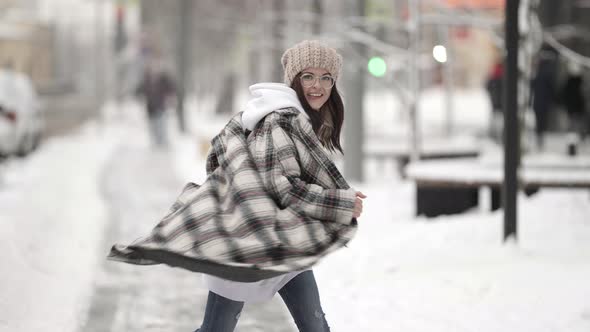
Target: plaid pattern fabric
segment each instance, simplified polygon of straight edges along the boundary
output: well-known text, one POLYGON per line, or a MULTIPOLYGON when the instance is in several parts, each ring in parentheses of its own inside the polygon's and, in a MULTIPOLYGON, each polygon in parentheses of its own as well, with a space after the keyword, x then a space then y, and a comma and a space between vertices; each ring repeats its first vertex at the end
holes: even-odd
POLYGON ((153 230, 149 236, 128 246, 114 245, 108 258, 134 264, 166 264, 221 277, 229 280, 250 282, 308 268, 318 262, 320 258, 345 245, 355 234, 357 223, 352 217, 355 194, 321 146, 309 122, 300 112, 293 109, 286 109, 268 114, 247 137, 241 124, 241 114, 236 115, 212 141, 212 147, 207 158, 207 180, 200 186, 191 182, 186 186, 168 213, 153 230))

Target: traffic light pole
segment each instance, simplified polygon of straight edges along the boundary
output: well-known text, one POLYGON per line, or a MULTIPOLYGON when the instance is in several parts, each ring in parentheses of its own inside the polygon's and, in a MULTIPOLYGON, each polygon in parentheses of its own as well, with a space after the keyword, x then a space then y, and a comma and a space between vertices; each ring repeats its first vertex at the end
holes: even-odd
MULTIPOLYGON (((365 68, 356 64, 345 66, 347 80, 344 80, 345 88, 344 98, 347 111, 344 129, 344 168, 345 176, 352 181, 361 182, 364 180, 364 129, 363 104, 366 87, 365 76, 365 68)), ((366 59, 366 46, 359 42, 352 42, 346 51, 356 55, 362 59, 366 59)), ((366 0, 356 0, 351 3, 352 7, 350 11, 353 16, 363 17, 365 14, 366 0)))
POLYGON ((420 51, 419 47, 420 33, 420 10, 421 0, 408 0, 409 16, 408 28, 410 41, 409 69, 409 79, 411 95, 409 106, 410 122, 410 133, 409 156, 411 161, 416 161, 420 159, 420 144, 418 106, 418 102, 420 94, 420 73, 418 60, 420 51))
POLYGON ((442 69, 443 81, 445 92, 445 108, 446 114, 445 133, 448 138, 452 135, 454 130, 453 126, 454 120, 454 94, 453 61, 454 63, 453 47, 450 36, 450 31, 451 27, 447 25, 438 30, 442 32, 443 36, 444 45, 446 49, 447 57, 446 62, 442 64, 442 69))

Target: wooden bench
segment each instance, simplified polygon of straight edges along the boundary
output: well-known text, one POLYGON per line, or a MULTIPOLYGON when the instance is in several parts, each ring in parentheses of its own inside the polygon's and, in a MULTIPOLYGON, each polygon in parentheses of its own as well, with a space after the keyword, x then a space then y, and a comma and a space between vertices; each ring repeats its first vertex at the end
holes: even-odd
MULTIPOLYGON (((430 139, 423 141, 420 157, 423 160, 457 158, 470 158, 479 156, 479 147, 475 140, 466 138, 457 137, 453 138, 430 139)), ((410 151, 407 140, 396 139, 392 139, 390 143, 385 143, 381 142, 377 143, 369 141, 364 147, 364 154, 365 158, 374 160, 383 167, 388 162, 393 162, 399 174, 405 176, 405 168, 410 159, 410 151)))
MULTIPOLYGON (((501 190, 503 182, 503 166, 500 161, 480 158, 469 158, 467 159, 443 160, 422 161, 410 164, 406 168, 407 177, 416 183, 416 214, 432 217, 444 214, 460 213, 479 205, 479 188, 489 188, 491 192, 491 210, 501 208, 501 190)), ((540 158, 532 157, 525 157, 520 172, 520 187, 526 194, 530 195, 545 187, 564 188, 590 188, 590 157, 545 156, 540 158)))

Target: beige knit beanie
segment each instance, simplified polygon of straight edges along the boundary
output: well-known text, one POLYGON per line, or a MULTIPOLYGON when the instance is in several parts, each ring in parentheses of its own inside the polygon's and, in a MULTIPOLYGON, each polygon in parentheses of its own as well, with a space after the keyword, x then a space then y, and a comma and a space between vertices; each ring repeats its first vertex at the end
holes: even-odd
POLYGON ((282 56, 281 61, 284 71, 284 83, 290 87, 295 76, 306 68, 319 68, 326 69, 336 81, 340 73, 342 65, 342 56, 336 52, 336 50, 327 46, 316 40, 305 40, 286 50, 282 56))

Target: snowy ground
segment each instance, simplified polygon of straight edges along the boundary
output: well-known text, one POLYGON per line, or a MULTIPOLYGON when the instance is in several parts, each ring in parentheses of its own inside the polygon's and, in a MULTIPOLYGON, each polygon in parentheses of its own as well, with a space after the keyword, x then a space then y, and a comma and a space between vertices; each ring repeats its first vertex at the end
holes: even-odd
MULTIPOLYGON (((123 243, 145 234, 155 223, 160 211, 172 203, 183 182, 203 180, 204 172, 202 138, 223 124, 223 120, 203 116, 194 120, 192 137, 174 135, 173 149, 167 154, 151 152, 139 109, 128 105, 118 113, 110 107, 101 122, 89 124, 75 134, 46 142, 32 157, 0 164, 0 331, 53 331, 60 332, 93 331, 189 331, 201 321, 206 291, 200 287, 200 276, 168 267, 135 267, 104 261, 112 238, 123 243), (109 299, 108 292, 119 292, 116 305, 105 312, 95 299, 109 299), (110 323, 100 327, 101 319, 110 323)), ((590 192, 586 190, 543 190, 535 196, 519 198, 519 238, 517 243, 502 244, 502 215, 477 209, 463 215, 430 219, 414 218, 414 186, 391 172, 372 173, 364 183, 352 184, 368 195, 358 234, 349 247, 328 257, 315 268, 324 308, 333 331, 590 331, 590 192)), ((247 306, 236 331, 296 331, 278 297, 263 306, 247 306)), ((482 116, 472 119, 484 131, 485 111, 481 111, 480 92, 465 97, 464 107, 480 110, 482 116)), ((369 118, 369 126, 376 122, 374 112, 369 118)), ((394 121, 396 114, 380 114, 394 121)), ((425 102, 434 104, 435 95, 425 102)))

